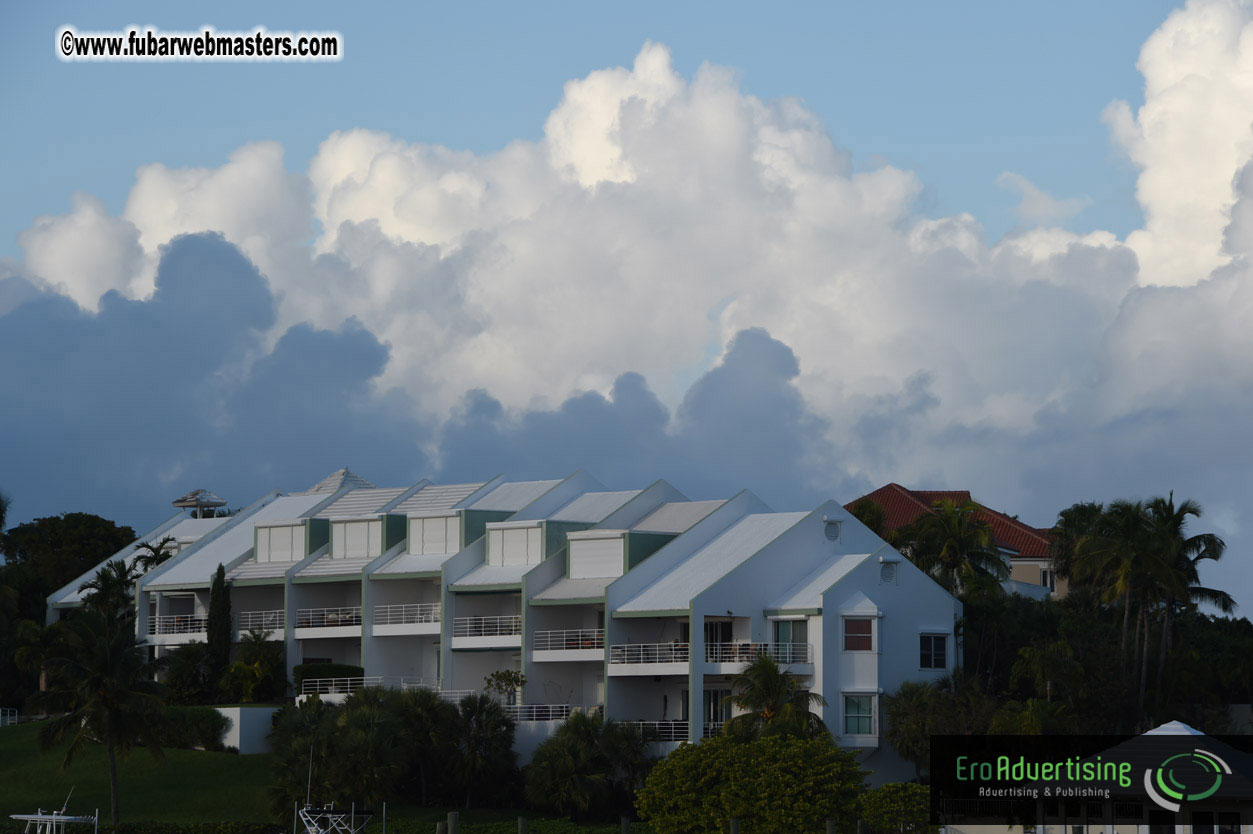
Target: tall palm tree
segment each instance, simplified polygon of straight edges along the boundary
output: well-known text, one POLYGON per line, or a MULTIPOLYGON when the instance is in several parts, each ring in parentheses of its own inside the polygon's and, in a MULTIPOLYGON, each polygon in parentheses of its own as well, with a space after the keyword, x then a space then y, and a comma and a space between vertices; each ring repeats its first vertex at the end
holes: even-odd
POLYGON ((1076 503, 1060 512, 1051 532, 1053 568, 1058 576, 1069 579, 1073 576, 1080 543, 1085 541, 1093 535, 1105 510, 1104 503, 1088 501, 1076 503))
POLYGON ((1073 694, 1073 685, 1079 681, 1083 674, 1083 667, 1075 658, 1072 648, 1062 640, 1020 648, 1016 659, 1011 669, 1011 684, 1015 686, 1024 681, 1031 682, 1037 695, 1043 694, 1046 702, 1053 702, 1054 686, 1059 685, 1069 694, 1073 694))
MULTIPOLYGON (((237 661, 227 670, 226 683, 234 697, 245 703, 271 700, 284 696, 286 687, 283 641, 271 640, 272 631, 251 630, 237 642, 237 661)), ((212 666, 213 658, 208 655, 208 648, 206 643, 206 658, 212 666)))
POLYGON ((312 696, 295 706, 288 706, 277 713, 269 739, 274 753, 273 784, 270 789, 271 808, 280 819, 290 812, 294 801, 311 801, 328 802, 336 799, 334 779, 337 770, 332 750, 339 708, 312 696))
POLYGON ((934 689, 928 682, 916 681, 906 681, 893 693, 884 696, 885 738, 900 756, 914 764, 916 777, 921 777, 922 770, 929 757, 930 725, 929 720, 934 689))
POLYGON ((980 576, 991 576, 999 580, 1008 577, 1009 568, 996 547, 991 525, 977 517, 981 507, 973 501, 958 503, 947 499, 935 503, 931 512, 923 515, 914 522, 910 541, 905 546, 906 553, 919 567, 933 576, 948 590, 958 592, 980 576))
POLYGON ((456 726, 459 716, 457 708, 430 689, 420 688, 403 692, 397 706, 403 734, 409 742, 410 769, 415 775, 421 805, 427 805, 429 791, 442 782, 447 763, 452 760, 456 726))
POLYGON ((483 692, 464 696, 458 704, 458 720, 454 751, 454 770, 465 791, 465 806, 469 808, 477 790, 511 773, 515 766, 515 755, 512 748, 514 738, 515 722, 498 701, 483 692))
POLYGON ((724 701, 743 712, 725 723, 724 732, 735 735, 749 735, 794 734, 809 737, 826 732, 821 720, 811 707, 826 705, 822 696, 800 687, 797 679, 768 654, 759 654, 731 681, 733 694, 724 701))
POLYGON ((59 622, 45 627, 31 620, 25 620, 18 623, 14 661, 20 670, 38 677, 39 692, 46 692, 48 684, 47 661, 56 654, 61 642, 61 631, 63 627, 59 622))
POLYGON ((363 802, 370 806, 385 799, 402 773, 404 759, 397 706, 400 693, 394 690, 377 687, 368 687, 352 692, 337 715, 334 744, 339 800, 363 802))
POLYGON ((116 617, 103 610, 87 609, 66 621, 62 632, 61 651, 47 661, 52 685, 42 699, 52 707, 64 709, 65 713, 41 726, 39 738, 45 749, 59 743, 67 743, 62 769, 68 768, 77 752, 88 742, 103 743, 107 754, 112 822, 115 827, 120 819, 117 760, 126 757, 134 746, 144 744, 160 759, 162 755, 154 731, 163 712, 160 685, 153 680, 155 664, 149 661, 147 647, 136 642, 133 617, 116 617))
POLYGON ((1225 591, 1201 586, 1198 565, 1204 561, 1219 561, 1225 553, 1225 541, 1211 533, 1187 535, 1188 520, 1202 517, 1203 510, 1197 502, 1187 499, 1176 506, 1172 491, 1167 498, 1158 497, 1149 502, 1150 538, 1152 545, 1173 573, 1172 581, 1163 585, 1163 605, 1155 688, 1155 702, 1160 706, 1163 672, 1171 645, 1176 606, 1183 605, 1209 604, 1223 613, 1231 613, 1236 608, 1233 598, 1225 591))
POLYGON ((881 506, 867 497, 863 498, 856 502, 850 510, 850 513, 873 533, 881 538, 886 538, 887 534, 885 514, 881 506))

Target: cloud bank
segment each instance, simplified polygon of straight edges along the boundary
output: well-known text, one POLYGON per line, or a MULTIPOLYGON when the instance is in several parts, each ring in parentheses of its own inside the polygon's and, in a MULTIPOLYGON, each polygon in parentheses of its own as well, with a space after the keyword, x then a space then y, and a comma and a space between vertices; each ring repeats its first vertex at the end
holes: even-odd
POLYGON ((1100 229, 1077 234, 1054 226, 1083 208, 1083 198, 1055 198, 1010 171, 1001 183, 1021 193, 1020 230, 990 241, 975 217, 922 215, 916 175, 888 166, 858 168, 800 100, 763 101, 742 90, 733 71, 706 64, 690 79, 677 74, 664 45, 646 43, 631 66, 600 70, 568 82, 539 139, 478 155, 359 129, 329 135, 305 172, 289 172, 277 144, 245 145, 217 169, 141 168, 121 214, 112 217, 96 197, 77 195, 67 215, 37 218, 18 238, 25 256, 0 281, 0 383, 13 396, 0 430, 26 440, 10 460, 16 513, 56 512, 78 502, 131 519, 183 489, 205 485, 244 501, 271 487, 296 488, 345 463, 381 483, 426 476, 551 475, 583 466, 621 487, 665 476, 697 498, 749 487, 782 508, 851 496, 885 481, 972 488, 981 499, 1043 525, 1070 501, 1176 490, 1207 503, 1219 531, 1241 542, 1250 482, 1245 424, 1253 417, 1252 298, 1248 260, 1253 247, 1253 16, 1247 3, 1204 0, 1173 13, 1145 44, 1138 65, 1146 81, 1142 108, 1115 101, 1104 112, 1114 143, 1135 163, 1146 226, 1122 239, 1100 229))

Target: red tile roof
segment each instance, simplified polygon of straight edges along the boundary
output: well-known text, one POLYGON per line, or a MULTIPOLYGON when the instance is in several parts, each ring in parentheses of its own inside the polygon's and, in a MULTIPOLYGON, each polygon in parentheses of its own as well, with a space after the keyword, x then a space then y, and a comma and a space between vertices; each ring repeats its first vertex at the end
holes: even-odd
MULTIPOLYGON (((949 500, 959 504, 972 499, 970 492, 965 490, 936 491, 932 490, 911 490, 895 483, 889 483, 844 506, 850 510, 861 500, 869 499, 883 510, 886 531, 893 531, 912 523, 924 513, 930 512, 934 503, 943 500, 949 500)), ((1047 558, 1050 550, 1050 535, 1048 529, 1032 527, 1014 518, 980 504, 977 517, 990 525, 998 545, 1017 552, 1016 558, 1047 558)))

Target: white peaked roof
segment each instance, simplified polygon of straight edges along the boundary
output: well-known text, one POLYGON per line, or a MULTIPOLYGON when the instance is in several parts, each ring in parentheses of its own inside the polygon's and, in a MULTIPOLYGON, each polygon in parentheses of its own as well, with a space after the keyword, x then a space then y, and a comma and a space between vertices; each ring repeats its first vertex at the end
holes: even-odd
POLYGON ((520 583, 526 573, 538 566, 536 565, 490 565, 482 564, 451 585, 452 589, 459 589, 472 588, 476 586, 506 585, 520 583))
POLYGON ((514 512, 518 511, 561 483, 561 479, 549 480, 510 482, 501 484, 486 495, 472 503, 469 509, 478 510, 514 512))
POLYGON ((598 523, 641 493, 641 489, 629 491, 603 492, 588 492, 577 497, 551 515, 549 520, 588 523, 598 523))
POLYGON ((434 554, 413 554, 403 553, 376 570, 373 575, 384 575, 418 573, 438 573, 446 562, 453 557, 456 553, 434 554))
POLYGON ((815 570, 791 588, 768 607, 773 610, 815 609, 822 607, 822 595, 873 554, 864 554, 843 555, 815 570))
MULTIPOLYGON (((129 566, 133 564, 138 554, 136 547, 141 543, 156 544, 167 536, 185 544, 192 543, 223 524, 231 520, 230 516, 217 518, 203 519, 185 518, 160 532, 165 524, 130 544, 106 561, 121 559, 129 566)), ((69 587, 65 592, 53 600, 54 604, 76 604, 82 601, 81 585, 92 577, 89 575, 69 587)), ((92 569, 91 574, 98 570, 98 566, 92 569)))
POLYGON ((389 511, 398 514, 424 514, 453 510, 460 503, 485 485, 485 482, 443 485, 428 485, 399 503, 389 511))
POLYGON ((769 513, 747 515, 657 579, 637 595, 620 606, 618 611, 653 611, 687 609, 695 597, 734 568, 741 564, 807 516, 805 512, 769 513))
POLYGON ((602 578, 583 578, 577 579, 561 578, 544 590, 533 596, 533 600, 548 601, 561 601, 604 597, 607 586, 617 577, 606 577, 602 578))
POLYGON ((1178 735, 1201 736, 1205 734, 1180 721, 1175 720, 1163 724, 1144 733, 1141 735, 1178 735))
POLYGON ((304 516, 328 497, 324 494, 306 493, 278 497, 228 529, 223 530, 216 538, 198 547, 163 573, 153 578, 150 587, 157 588, 178 585, 208 585, 219 563, 226 565, 249 552, 254 547, 254 527, 258 522, 294 520, 304 516))
POLYGON ((632 531, 671 534, 677 535, 686 531, 726 502, 725 500, 710 500, 708 501, 690 501, 667 502, 658 507, 630 528, 632 531))
POLYGON ((323 494, 332 494, 346 487, 357 488, 371 488, 375 485, 366 479, 352 472, 346 468, 342 468, 330 474, 304 494, 318 493, 323 494))
POLYGON ((406 491, 409 487, 383 488, 371 487, 365 488, 353 489, 317 513, 315 517, 328 519, 361 517, 377 514, 386 506, 406 491))

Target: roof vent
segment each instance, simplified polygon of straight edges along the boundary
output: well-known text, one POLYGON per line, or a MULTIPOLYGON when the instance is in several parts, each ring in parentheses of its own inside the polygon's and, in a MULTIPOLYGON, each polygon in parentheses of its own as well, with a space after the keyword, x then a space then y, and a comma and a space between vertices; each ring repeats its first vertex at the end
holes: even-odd
POLYGON ((838 541, 840 533, 840 521, 835 519, 824 517, 824 534, 827 539, 831 541, 838 541))
POLYGON ((895 584, 897 580, 897 564, 894 562, 882 562, 880 570, 880 580, 882 584, 895 584))

